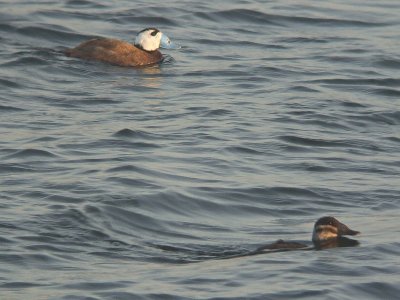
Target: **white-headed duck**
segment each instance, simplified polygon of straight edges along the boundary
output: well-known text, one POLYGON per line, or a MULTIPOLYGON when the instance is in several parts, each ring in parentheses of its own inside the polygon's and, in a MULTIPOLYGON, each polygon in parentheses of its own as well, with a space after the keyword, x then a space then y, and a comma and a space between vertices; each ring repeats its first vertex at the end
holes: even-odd
POLYGON ((164 34, 156 28, 146 28, 138 33, 133 44, 118 39, 100 38, 92 39, 82 43, 74 48, 68 49, 64 52, 67 56, 90 60, 96 60, 120 66, 128 67, 145 66, 159 63, 163 60, 163 56, 158 48, 175 49, 179 48, 164 34))

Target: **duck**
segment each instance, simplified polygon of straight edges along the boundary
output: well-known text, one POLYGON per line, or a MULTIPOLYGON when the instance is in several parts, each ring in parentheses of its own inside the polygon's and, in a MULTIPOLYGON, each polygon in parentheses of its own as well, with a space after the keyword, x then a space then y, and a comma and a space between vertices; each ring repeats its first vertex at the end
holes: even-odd
POLYGON ((179 49, 180 47, 171 41, 169 37, 156 28, 150 27, 152 28, 146 28, 137 33, 133 44, 118 39, 108 38, 97 38, 86 41, 73 48, 67 49, 65 51, 65 56, 89 60, 99 61, 110 64, 125 67, 136 67, 152 65, 160 63, 164 58, 162 54, 158 49, 160 48, 171 49, 179 49))
POLYGON ((258 254, 264 252, 294 250, 298 249, 309 250, 319 250, 338 247, 350 247, 359 245, 358 241, 345 237, 347 235, 352 236, 360 234, 360 232, 351 229, 346 225, 338 221, 335 217, 329 216, 324 216, 317 220, 314 225, 312 236, 313 247, 308 246, 307 244, 289 241, 285 241, 280 239, 273 243, 262 246, 257 249, 253 254, 258 254))

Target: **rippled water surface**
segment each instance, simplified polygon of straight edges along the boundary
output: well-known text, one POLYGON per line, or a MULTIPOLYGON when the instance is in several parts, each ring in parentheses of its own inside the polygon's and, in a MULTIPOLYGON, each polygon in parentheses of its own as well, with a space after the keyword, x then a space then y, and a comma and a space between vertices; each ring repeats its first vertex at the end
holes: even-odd
POLYGON ((399 257, 400 173, 400 3, 394 0, 376 1, 153 1, 14 1, 0 0, 0 299, 389 299, 398 299, 400 279, 399 257), (178 50, 163 50, 167 59, 160 65, 137 69, 120 67, 65 57, 62 51, 94 36, 102 36, 133 40, 137 31, 155 25, 183 47, 178 50), (281 238, 309 243, 314 221, 325 215, 333 215, 362 234, 356 238, 361 244, 357 247, 335 248, 318 251, 291 251, 246 255, 261 246, 281 238))

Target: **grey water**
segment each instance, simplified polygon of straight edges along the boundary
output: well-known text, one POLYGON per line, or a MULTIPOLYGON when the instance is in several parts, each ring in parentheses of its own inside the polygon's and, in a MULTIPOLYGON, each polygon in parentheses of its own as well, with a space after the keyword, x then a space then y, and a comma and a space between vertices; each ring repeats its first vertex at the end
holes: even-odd
POLYGON ((400 292, 400 200, 400 2, 395 0, 273 1, 240 0, 226 1, 117 1, 68 0, 26 1, 0 0, 0 299, 398 299, 400 292), (145 27, 156 27, 182 46, 180 50, 162 50, 166 60, 159 65, 136 69, 65 57, 62 51, 92 37, 103 36, 133 41, 136 33, 145 27), (334 216, 361 234, 355 237, 359 246, 310 251, 291 251, 245 255, 263 245, 280 239, 310 242, 313 223, 325 214, 334 216))

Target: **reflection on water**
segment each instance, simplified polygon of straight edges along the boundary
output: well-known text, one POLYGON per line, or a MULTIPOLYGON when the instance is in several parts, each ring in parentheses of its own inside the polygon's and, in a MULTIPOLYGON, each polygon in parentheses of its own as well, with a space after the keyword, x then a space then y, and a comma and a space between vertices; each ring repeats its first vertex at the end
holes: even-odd
POLYGON ((337 239, 328 240, 316 243, 314 243, 316 249, 319 250, 327 249, 331 248, 342 247, 354 247, 359 245, 360 243, 356 240, 344 237, 341 237, 337 239))

